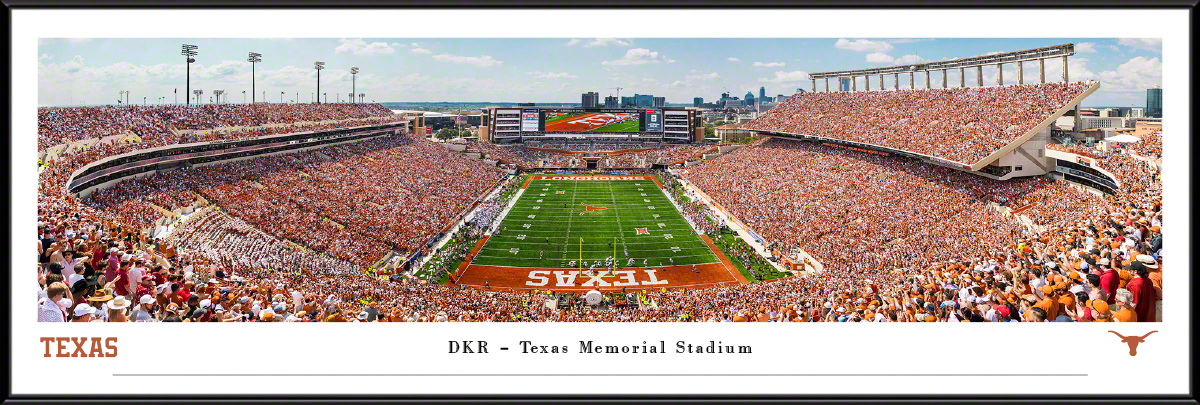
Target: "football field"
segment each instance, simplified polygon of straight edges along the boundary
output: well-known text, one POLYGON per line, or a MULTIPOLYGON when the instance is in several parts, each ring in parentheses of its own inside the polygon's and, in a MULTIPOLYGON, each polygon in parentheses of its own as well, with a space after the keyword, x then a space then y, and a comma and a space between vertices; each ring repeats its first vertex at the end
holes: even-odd
POLYGON ((539 176, 530 177, 520 198, 516 200, 495 233, 480 242, 469 262, 459 269, 460 284, 515 288, 552 287, 558 289, 587 289, 603 287, 645 288, 649 286, 695 286, 745 281, 705 237, 697 235, 663 192, 653 176, 539 176), (594 276, 612 266, 607 264, 608 258, 614 258, 616 268, 596 280, 594 276), (593 278, 591 286, 581 284, 593 278))

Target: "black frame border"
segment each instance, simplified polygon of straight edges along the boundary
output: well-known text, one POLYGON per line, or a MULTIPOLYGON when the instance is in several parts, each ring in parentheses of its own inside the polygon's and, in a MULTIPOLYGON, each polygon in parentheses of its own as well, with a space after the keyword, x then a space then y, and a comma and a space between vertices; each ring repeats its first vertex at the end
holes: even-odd
MULTIPOLYGON (((619 394, 607 395, 549 395, 545 394, 445 395, 292 395, 263 394, 257 395, 136 394, 76 395, 13 395, 11 375, 20 371, 12 369, 11 324, 8 311, 0 311, 0 318, 8 325, 2 338, 9 351, 9 376, 0 397, 7 404, 133 404, 170 402, 183 404, 272 403, 312 404, 323 403, 370 403, 374 404, 407 403, 514 403, 523 404, 562 403, 650 403, 699 404, 734 402, 747 404, 786 403, 798 402, 833 404, 883 403, 906 404, 992 403, 1037 404, 1196 404, 1194 371, 1189 370, 1189 395, 1144 394, 1116 395, 959 395, 890 395, 886 394, 868 395, 756 395, 737 393, 722 395, 619 394)), ((834 0, 760 0, 749 3, 729 3, 718 0, 688 0, 689 5, 670 0, 575 0, 567 6, 560 0, 339 0, 330 8, 349 9, 459 9, 470 8, 489 9, 512 8, 561 9, 625 8, 646 9, 664 8, 715 9, 822 9, 841 8, 870 9, 1069 9, 1167 9, 1188 10, 1191 25, 1195 7, 1200 0, 1141 0, 1134 3, 1128 0, 992 0, 985 2, 966 0, 857 0, 852 3, 834 0)), ((8 79, 3 85, 10 95, 6 103, 11 116, 13 95, 9 87, 14 79, 11 71, 12 9, 190 9, 213 8, 238 9, 300 9, 323 8, 331 3, 326 0, 199 0, 0 0, 4 7, 0 20, 10 40, 0 41, 0 48, 8 57, 0 69, 8 79)), ((25 162, 10 160, 8 165, 0 165, 0 180, 11 193, 3 201, 3 216, 11 233, 12 174, 25 162)), ((0 118, 0 128, 7 136, 0 144, 0 153, 10 157, 13 134, 10 120, 0 118)), ((1196 157, 1198 139, 1193 138, 1189 164, 1191 173, 1200 173, 1196 157)), ((1195 46, 1189 33, 1189 70, 1194 78, 1198 76, 1192 68, 1195 46)), ((11 268, 0 265, 0 275, 5 280, 11 279, 11 268)), ((1195 302, 1196 276, 1194 272, 1188 302, 1195 302)), ((6 257, 11 257, 13 240, 0 248, 6 257)), ((1193 108, 1193 126, 1196 110, 1192 89, 1187 88, 1189 102, 1193 108)), ((1189 210, 1198 198, 1194 186, 1190 194, 1189 210)), ((1198 220, 1193 216, 1191 223, 1194 230, 1198 220)), ((1194 347, 1193 338, 1189 335, 1189 346, 1194 347)), ((1198 247, 1193 238, 1190 248, 1198 247)), ((1189 318, 1189 325, 1194 332, 1194 325, 1189 318)))

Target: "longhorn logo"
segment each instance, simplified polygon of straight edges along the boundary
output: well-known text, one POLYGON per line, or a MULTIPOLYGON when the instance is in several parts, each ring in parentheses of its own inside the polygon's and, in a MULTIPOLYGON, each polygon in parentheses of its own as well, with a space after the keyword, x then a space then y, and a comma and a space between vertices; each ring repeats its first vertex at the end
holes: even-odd
POLYGON ((1127 337, 1120 334, 1114 331, 1108 331, 1116 335, 1122 339, 1122 342, 1127 344, 1129 348, 1129 356, 1136 356, 1136 349, 1139 344, 1144 342, 1144 339, 1157 331, 1152 331, 1140 337, 1134 336, 1127 337))
POLYGON ((585 211, 580 213, 579 215, 583 215, 597 210, 604 210, 608 208, 604 207, 597 207, 591 206, 585 203, 580 203, 585 206, 585 211))

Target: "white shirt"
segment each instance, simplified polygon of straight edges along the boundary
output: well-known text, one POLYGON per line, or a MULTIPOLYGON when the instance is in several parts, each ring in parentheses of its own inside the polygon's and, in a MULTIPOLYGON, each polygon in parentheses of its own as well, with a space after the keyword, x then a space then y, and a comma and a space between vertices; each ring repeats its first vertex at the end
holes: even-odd
POLYGON ((1029 282, 1029 283, 1033 290, 1033 293, 1037 296, 1039 300, 1045 299, 1041 291, 1040 292, 1040 287, 1046 286, 1046 282, 1040 278, 1035 278, 1029 282))
POLYGON ((59 307, 57 303, 48 298, 39 299, 38 322, 66 322, 66 313, 59 307))
POLYGON ((136 291, 138 286, 142 280, 144 273, 143 269, 139 267, 131 267, 127 273, 129 280, 129 285, 130 291, 136 291))

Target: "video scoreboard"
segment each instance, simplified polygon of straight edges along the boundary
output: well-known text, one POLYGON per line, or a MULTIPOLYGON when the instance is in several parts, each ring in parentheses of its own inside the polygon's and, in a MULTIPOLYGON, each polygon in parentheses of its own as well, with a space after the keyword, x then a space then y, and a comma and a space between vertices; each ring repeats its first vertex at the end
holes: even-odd
POLYGON ((621 138, 647 140, 691 139, 700 118, 697 110, 684 108, 584 108, 562 107, 488 107, 485 112, 488 117, 491 136, 497 139, 560 138, 621 138))

